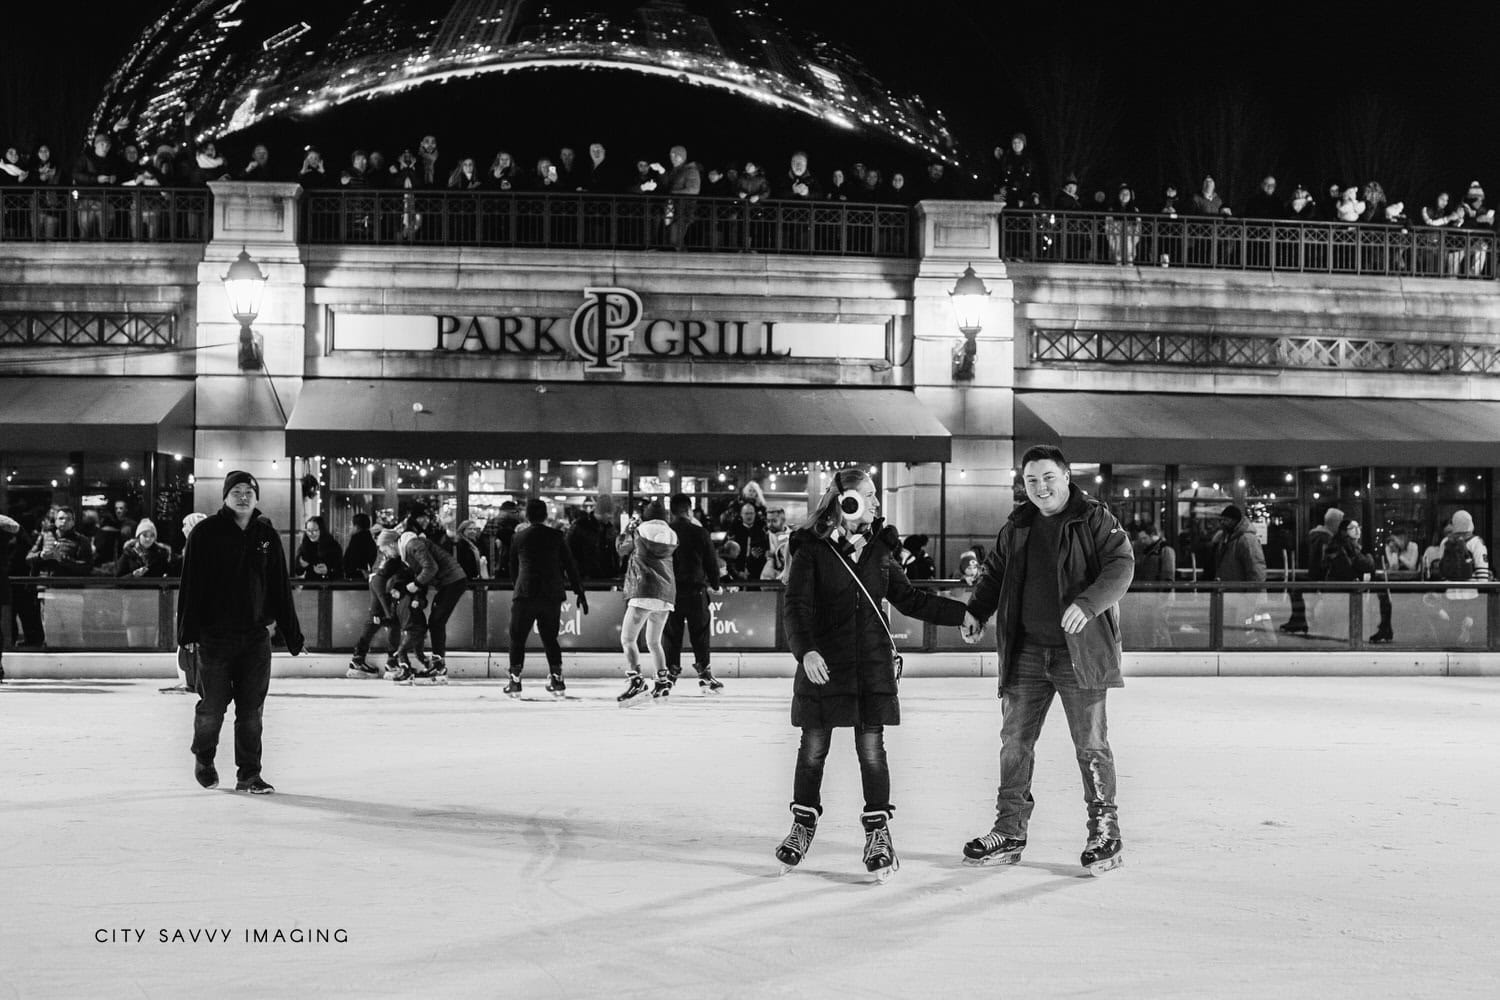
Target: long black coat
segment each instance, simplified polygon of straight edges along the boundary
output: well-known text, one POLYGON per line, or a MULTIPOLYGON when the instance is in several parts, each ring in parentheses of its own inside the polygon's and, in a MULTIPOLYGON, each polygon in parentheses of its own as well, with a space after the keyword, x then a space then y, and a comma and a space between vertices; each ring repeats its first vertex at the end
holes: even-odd
POLYGON ((845 568, 854 568, 873 601, 887 600, 904 614, 943 625, 961 625, 966 608, 962 603, 911 587, 892 552, 897 547, 893 528, 873 535, 860 553, 857 564, 851 564, 836 545, 805 530, 794 531, 789 540, 790 565, 786 589, 784 622, 788 643, 798 661, 791 718, 793 726, 816 728, 899 724, 899 705, 891 646, 882 618, 845 568), (810 682, 801 665, 804 656, 815 649, 828 665, 829 679, 823 686, 810 682))

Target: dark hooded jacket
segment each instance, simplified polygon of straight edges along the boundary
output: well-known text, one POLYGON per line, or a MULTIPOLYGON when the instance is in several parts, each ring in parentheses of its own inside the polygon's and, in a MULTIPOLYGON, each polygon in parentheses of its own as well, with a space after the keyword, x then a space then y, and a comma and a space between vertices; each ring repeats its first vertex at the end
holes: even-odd
POLYGON ((824 728, 863 725, 899 725, 900 714, 891 644, 881 611, 871 604, 887 600, 905 615, 944 625, 961 625, 965 609, 963 604, 911 586, 893 553, 900 549, 895 529, 876 522, 855 563, 848 559, 854 548, 846 539, 824 540, 806 528, 792 532, 788 544, 790 559, 785 597, 784 626, 789 646, 797 660, 791 723, 797 727, 824 728), (820 686, 809 681, 800 663, 809 651, 818 651, 828 667, 829 680, 820 686), (856 572, 869 598, 854 581, 856 572))
MULTIPOLYGON (((1085 496, 1076 485, 1070 484, 1070 500, 1059 516, 1064 519, 1059 538, 1058 573, 1059 607, 1075 604, 1090 618, 1080 633, 1065 636, 1079 687, 1090 689, 1124 686, 1120 668, 1122 655, 1118 603, 1130 586, 1134 571, 1134 556, 1127 533, 1104 505, 1085 496)), ((982 623, 999 610, 995 634, 1000 663, 999 692, 1014 682, 1021 627, 1021 590, 1026 578, 1026 549, 1031 527, 1040 512, 1027 500, 1018 505, 1000 531, 992 550, 984 560, 967 609, 982 623)))
POLYGON ((177 618, 177 645, 201 642, 205 635, 244 633, 276 624, 292 655, 302 652, 304 641, 292 597, 287 565, 280 538, 272 523, 256 508, 247 527, 241 530, 229 508, 223 507, 193 528, 185 550, 177 618))

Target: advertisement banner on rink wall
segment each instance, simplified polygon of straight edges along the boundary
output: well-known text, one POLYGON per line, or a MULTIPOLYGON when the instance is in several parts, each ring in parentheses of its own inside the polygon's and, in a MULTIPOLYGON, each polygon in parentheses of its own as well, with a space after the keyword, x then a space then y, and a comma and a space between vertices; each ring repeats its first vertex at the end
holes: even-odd
MULTIPOLYGON (((775 646, 777 593, 773 591, 757 592, 737 592, 709 595, 711 644, 714 649, 771 649, 775 646)), ((606 651, 618 649, 620 624, 626 605, 621 591, 589 591, 587 595, 590 611, 583 615, 572 596, 562 605, 559 644, 565 651, 606 651)), ((488 647, 495 651, 509 650, 510 591, 491 591, 488 595, 488 647)), ((533 638, 528 647, 540 653, 540 641, 533 638)))

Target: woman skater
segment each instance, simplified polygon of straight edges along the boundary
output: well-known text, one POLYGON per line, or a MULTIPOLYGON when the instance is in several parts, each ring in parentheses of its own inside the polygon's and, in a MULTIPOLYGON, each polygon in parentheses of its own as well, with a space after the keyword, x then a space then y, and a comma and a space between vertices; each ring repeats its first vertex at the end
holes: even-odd
POLYGON ((672 555, 677 545, 676 533, 666 524, 667 510, 659 500, 646 505, 641 519, 631 519, 615 545, 620 558, 628 560, 624 582, 626 607, 620 630, 621 646, 627 661, 628 687, 616 700, 623 706, 649 701, 654 689, 647 684, 640 670, 637 640, 643 629, 656 676, 655 691, 663 693, 671 687, 662 638, 666 621, 675 606, 676 592, 672 555))
POLYGON ((791 722, 803 731, 794 775, 793 826, 775 853, 786 870, 800 862, 809 848, 822 810, 820 788, 833 728, 852 727, 863 787, 866 868, 882 882, 900 866, 887 825, 892 813, 889 773, 883 740, 884 728, 899 724, 898 679, 899 656, 878 602, 888 599, 902 614, 945 625, 960 625, 964 619, 965 605, 912 587, 898 564, 899 539, 894 528, 883 524, 874 482, 859 468, 839 471, 807 521, 789 540, 790 563, 785 600, 785 631, 797 664, 791 722))

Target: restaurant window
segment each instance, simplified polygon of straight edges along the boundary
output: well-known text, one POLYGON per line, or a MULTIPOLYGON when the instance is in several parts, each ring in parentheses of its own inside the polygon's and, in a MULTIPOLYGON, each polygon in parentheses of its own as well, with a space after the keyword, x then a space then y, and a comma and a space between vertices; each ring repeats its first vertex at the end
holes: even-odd
POLYGON ((72 507, 78 515, 80 527, 92 534, 98 526, 115 525, 117 504, 123 501, 125 517, 134 523, 147 516, 157 524, 160 541, 177 549, 181 544, 181 518, 192 509, 193 460, 189 456, 167 454, 83 451, 79 452, 6 452, 0 455, 0 509, 33 530, 53 505, 72 507))

